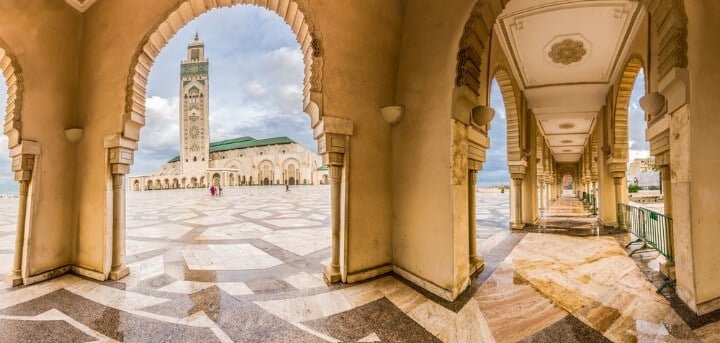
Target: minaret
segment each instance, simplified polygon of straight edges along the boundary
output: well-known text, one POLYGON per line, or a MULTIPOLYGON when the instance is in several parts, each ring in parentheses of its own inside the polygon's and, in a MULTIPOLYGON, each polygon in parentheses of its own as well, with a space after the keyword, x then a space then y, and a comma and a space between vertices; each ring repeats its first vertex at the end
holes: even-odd
POLYGON ((180 154, 182 170, 182 174, 189 175, 202 175, 209 166, 209 90, 208 61, 204 55, 204 43, 200 42, 197 32, 194 41, 188 45, 187 60, 182 61, 180 67, 180 136, 181 150, 180 154))

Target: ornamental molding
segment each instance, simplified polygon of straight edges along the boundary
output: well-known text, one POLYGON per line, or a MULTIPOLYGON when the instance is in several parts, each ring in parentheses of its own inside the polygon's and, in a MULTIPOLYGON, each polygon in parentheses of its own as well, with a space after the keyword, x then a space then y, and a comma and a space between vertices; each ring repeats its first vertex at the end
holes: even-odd
POLYGON ((552 44, 548 57, 555 63, 559 64, 568 65, 579 62, 586 56, 588 51, 585 47, 582 41, 567 38, 559 42, 552 44))

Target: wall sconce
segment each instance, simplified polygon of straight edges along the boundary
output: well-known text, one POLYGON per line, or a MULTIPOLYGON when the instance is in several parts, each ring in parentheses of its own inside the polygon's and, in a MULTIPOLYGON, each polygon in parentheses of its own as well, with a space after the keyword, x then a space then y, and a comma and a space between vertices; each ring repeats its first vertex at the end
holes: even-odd
POLYGON ((475 126, 479 126, 477 127, 483 126, 491 122, 495 115, 495 111, 493 108, 485 106, 477 106, 472 109, 471 118, 471 123, 475 126))
POLYGON ((647 113, 653 116, 660 114, 666 107, 666 100, 665 96, 657 92, 647 94, 640 99, 640 105, 643 110, 647 113))
POLYGON ((382 118, 388 125, 393 126, 399 122, 403 118, 404 114, 404 106, 386 106, 381 109, 381 114, 382 118))
POLYGON ((84 131, 82 128, 73 128, 69 129, 65 129, 65 136, 68 141, 73 144, 77 143, 82 139, 84 131))

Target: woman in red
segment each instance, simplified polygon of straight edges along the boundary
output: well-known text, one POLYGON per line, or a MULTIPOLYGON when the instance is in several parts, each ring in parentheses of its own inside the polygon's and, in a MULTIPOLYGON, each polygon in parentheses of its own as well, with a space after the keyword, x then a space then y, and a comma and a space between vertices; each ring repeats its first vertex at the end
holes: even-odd
POLYGON ((216 190, 214 186, 211 186, 210 189, 211 196, 215 196, 216 190))

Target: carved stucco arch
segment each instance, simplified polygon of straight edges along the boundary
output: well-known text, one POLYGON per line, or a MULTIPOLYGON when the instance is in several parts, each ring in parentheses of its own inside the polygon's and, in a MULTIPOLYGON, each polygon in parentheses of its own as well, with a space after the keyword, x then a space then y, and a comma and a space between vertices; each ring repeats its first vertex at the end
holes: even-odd
POLYGON ((19 145, 22 140, 22 123, 21 119, 22 111, 24 87, 24 80, 22 70, 15 56, 9 48, 0 39, 0 70, 4 78, 7 90, 7 96, 5 112, 4 131, 8 138, 8 149, 19 145))
POLYGON ((480 87, 483 81, 481 73, 482 69, 482 60, 492 32, 492 28, 497 17, 505 6, 508 0, 479 0, 473 7, 469 19, 466 21, 460 41, 458 54, 457 58, 456 77, 455 83, 457 87, 461 87, 465 86, 474 92, 476 96, 480 94, 480 87))
POLYGON ((639 55, 631 55, 626 63, 621 76, 617 92, 613 115, 611 122, 613 142, 613 150, 612 154, 614 158, 627 161, 629 157, 629 143, 628 118, 630 99, 631 94, 640 71, 644 69, 645 63, 639 55))
POLYGON ((233 168, 237 169, 241 172, 245 172, 245 166, 240 160, 236 159, 231 159, 224 164, 224 168, 233 168))
POLYGON ((255 5, 271 11, 281 16, 295 35, 304 57, 305 70, 303 110, 311 117, 311 126, 315 127, 322 117, 322 76, 323 56, 322 41, 312 12, 306 0, 219 0, 213 1, 189 0, 180 3, 151 28, 139 45, 131 60, 126 92, 125 108, 122 120, 122 136, 134 140, 139 140, 139 130, 145 123, 145 108, 146 88, 150 71, 156 57, 173 36, 190 21, 211 9, 241 5, 255 5))
POLYGON ((494 70, 493 77, 497 80, 501 93, 505 107, 507 126, 507 155, 508 161, 520 161, 522 158, 522 150, 520 117, 518 110, 518 100, 520 96, 518 88, 511 74, 505 66, 499 66, 494 70))
POLYGON ((299 168, 301 167, 301 163, 296 158, 292 157, 285 159, 282 163, 282 168, 286 170, 289 165, 290 164, 296 164, 296 167, 299 168))

